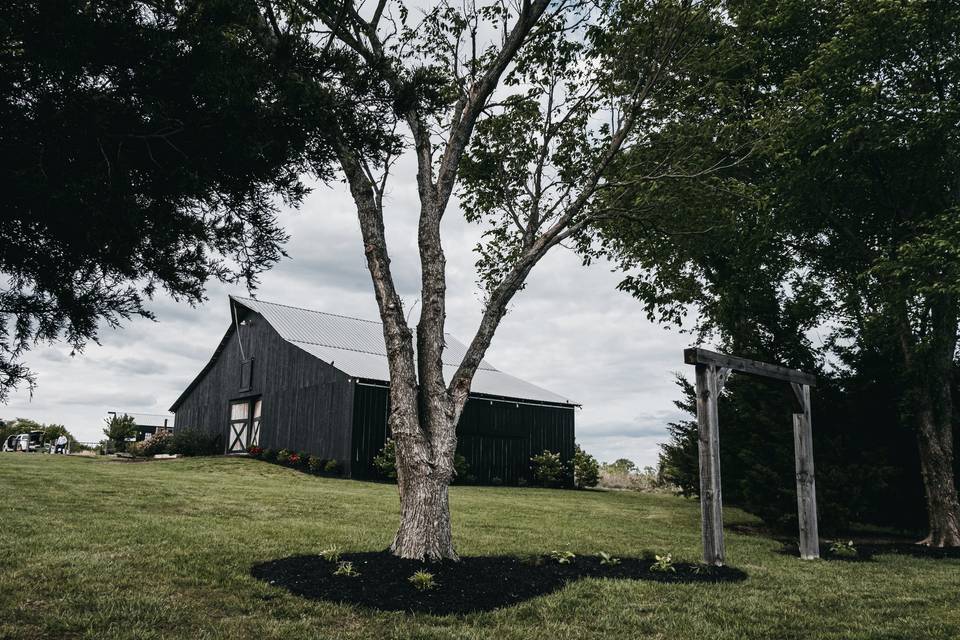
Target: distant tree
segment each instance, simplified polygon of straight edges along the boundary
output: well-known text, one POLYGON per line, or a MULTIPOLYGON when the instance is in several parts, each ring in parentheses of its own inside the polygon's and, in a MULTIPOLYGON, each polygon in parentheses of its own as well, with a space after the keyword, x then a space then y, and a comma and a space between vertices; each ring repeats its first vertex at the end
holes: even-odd
POLYGON ((107 426, 103 429, 103 433, 112 444, 115 451, 125 451, 128 438, 135 437, 137 433, 136 424, 134 418, 125 414, 121 416, 116 415, 104 420, 107 426))
POLYGON ((605 463, 603 466, 603 470, 613 474, 626 475, 637 471, 637 465, 632 461, 625 458, 620 458, 611 463, 605 463))
POLYGON ((0 171, 2 175, 0 249, 0 402, 19 384, 34 385, 35 378, 21 359, 33 344, 63 339, 77 352, 105 326, 115 326, 132 316, 153 317, 144 302, 159 290, 192 304, 201 301, 209 279, 255 285, 258 274, 280 260, 286 238, 275 217, 279 202, 297 205, 308 191, 299 176, 309 172, 328 179, 331 148, 325 141, 331 102, 324 88, 329 61, 293 27, 278 28, 269 4, 250 0, 185 0, 181 2, 7 0, 0 21, 0 171))

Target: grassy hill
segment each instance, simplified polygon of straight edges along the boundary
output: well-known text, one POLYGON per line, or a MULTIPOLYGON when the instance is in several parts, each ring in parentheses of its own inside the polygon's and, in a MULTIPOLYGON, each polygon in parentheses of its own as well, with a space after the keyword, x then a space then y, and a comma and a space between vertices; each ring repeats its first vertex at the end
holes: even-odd
MULTIPOLYGON (((587 579, 511 608, 462 616, 385 613, 302 599, 249 576, 252 564, 297 554, 314 554, 334 543, 347 550, 380 550, 388 545, 399 515, 394 486, 313 477, 253 460, 217 458, 135 463, 43 455, 1 454, 0 479, 5 495, 0 511, 0 638, 501 638, 505 639, 562 638, 777 638, 960 638, 960 560, 933 560, 886 554, 863 564, 833 561, 807 562, 779 553, 780 543, 764 537, 727 532, 728 562, 750 575, 742 583, 665 585, 649 582, 587 579)), ((451 497, 458 550, 462 555, 546 553, 559 548, 587 555, 601 550, 621 556, 670 552, 678 560, 699 560, 699 504, 673 496, 454 486, 451 497)), ((753 523, 742 511, 726 510, 727 525, 753 523)))

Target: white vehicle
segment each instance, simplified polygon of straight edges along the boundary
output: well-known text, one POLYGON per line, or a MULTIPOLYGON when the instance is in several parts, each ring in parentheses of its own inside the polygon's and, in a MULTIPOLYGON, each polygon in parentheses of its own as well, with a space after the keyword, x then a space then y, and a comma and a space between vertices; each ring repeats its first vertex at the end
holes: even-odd
POLYGON ((31 432, 12 435, 5 440, 2 447, 3 451, 17 451, 34 452, 41 451, 43 447, 43 431, 31 431, 31 432))

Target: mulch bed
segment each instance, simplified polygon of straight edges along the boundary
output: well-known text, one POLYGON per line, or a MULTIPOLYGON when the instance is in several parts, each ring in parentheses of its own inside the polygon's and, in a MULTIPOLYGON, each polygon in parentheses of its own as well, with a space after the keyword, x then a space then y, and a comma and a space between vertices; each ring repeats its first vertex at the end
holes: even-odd
POLYGON ((623 558, 618 565, 602 565, 597 556, 578 556, 571 564, 561 564, 548 557, 519 558, 514 556, 464 557, 459 563, 449 562, 427 565, 421 562, 400 559, 386 552, 344 553, 338 560, 351 562, 359 575, 354 577, 332 575, 338 565, 320 556, 295 556, 255 565, 250 571, 254 577, 306 598, 344 603, 388 611, 424 612, 441 615, 493 610, 553 592, 578 579, 590 577, 655 581, 665 583, 716 583, 745 580, 746 573, 731 567, 712 568, 686 563, 674 563, 674 571, 661 572, 651 571, 653 559, 623 558), (410 576, 422 569, 433 574, 436 585, 432 590, 418 591, 409 581, 410 576))

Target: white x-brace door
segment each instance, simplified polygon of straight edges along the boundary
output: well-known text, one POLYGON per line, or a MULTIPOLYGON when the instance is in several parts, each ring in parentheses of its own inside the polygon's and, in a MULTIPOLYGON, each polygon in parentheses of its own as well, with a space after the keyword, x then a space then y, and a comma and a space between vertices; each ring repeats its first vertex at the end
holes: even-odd
POLYGON ((231 416, 229 442, 227 450, 228 453, 241 453, 246 451, 248 446, 250 415, 250 402, 245 400, 231 403, 231 416))

